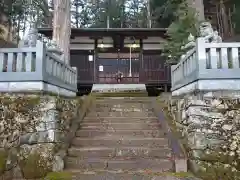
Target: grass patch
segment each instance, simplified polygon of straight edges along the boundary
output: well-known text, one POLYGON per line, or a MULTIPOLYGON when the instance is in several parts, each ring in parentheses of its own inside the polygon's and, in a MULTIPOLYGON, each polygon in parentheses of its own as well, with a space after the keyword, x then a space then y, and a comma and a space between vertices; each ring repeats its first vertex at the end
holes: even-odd
POLYGON ((195 177, 192 173, 188 172, 180 172, 176 173, 167 173, 167 175, 170 175, 174 177, 182 178, 186 177, 187 178, 194 178, 195 177))
POLYGON ((29 179, 36 179, 45 177, 48 173, 49 172, 51 171, 51 167, 48 167, 48 163, 47 162, 40 154, 36 153, 32 154, 31 154, 25 159, 20 161, 20 167, 22 171, 24 178, 29 179))
POLYGON ((8 153, 4 150, 0 150, 0 175, 4 173, 6 166, 7 159, 8 157, 8 153))
POLYGON ((159 177, 164 176, 182 178, 193 178, 195 177, 192 173, 188 172, 176 172, 178 173, 174 172, 153 172, 149 170, 147 170, 144 172, 148 175, 152 177, 157 176, 161 176, 159 177))
POLYGON ((67 172, 52 172, 48 173, 48 174, 45 179, 48 180, 71 180, 72 178, 71 174, 67 172))

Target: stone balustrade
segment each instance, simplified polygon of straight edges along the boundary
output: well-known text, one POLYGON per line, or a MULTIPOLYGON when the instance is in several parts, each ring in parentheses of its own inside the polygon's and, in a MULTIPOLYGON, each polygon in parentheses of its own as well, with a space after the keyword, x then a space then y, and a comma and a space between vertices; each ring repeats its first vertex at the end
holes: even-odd
POLYGON ((70 66, 61 60, 61 56, 55 53, 46 47, 45 43, 37 40, 36 46, 30 47, 6 48, 0 48, 0 92, 30 92, 41 91, 54 93, 59 95, 70 96, 75 96, 77 91, 77 69, 70 66))
POLYGON ((172 83, 172 95, 177 96, 193 92, 197 90, 200 91, 230 90, 240 90, 240 74, 239 57, 239 53, 240 43, 206 43, 204 38, 198 38, 196 41, 196 47, 186 53, 184 57, 180 60, 178 64, 171 67, 172 83))

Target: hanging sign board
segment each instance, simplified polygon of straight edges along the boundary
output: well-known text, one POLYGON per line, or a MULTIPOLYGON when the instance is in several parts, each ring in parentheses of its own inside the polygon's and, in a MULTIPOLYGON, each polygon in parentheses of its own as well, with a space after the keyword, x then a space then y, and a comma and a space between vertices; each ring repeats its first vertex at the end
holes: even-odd
POLYGON ((99 65, 99 71, 102 72, 103 72, 103 66, 101 65, 99 65))
POLYGON ((89 55, 88 58, 89 61, 93 61, 93 55, 89 55))

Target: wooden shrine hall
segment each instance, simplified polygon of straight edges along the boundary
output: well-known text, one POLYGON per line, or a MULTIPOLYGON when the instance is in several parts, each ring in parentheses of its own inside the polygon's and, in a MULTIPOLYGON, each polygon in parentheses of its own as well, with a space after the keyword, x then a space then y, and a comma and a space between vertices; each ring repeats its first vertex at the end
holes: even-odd
MULTIPOLYGON (((162 55, 162 50, 166 35, 166 29, 158 28, 133 28, 129 29, 121 28, 72 28, 71 33, 70 58, 70 65, 77 67, 78 73, 78 90, 86 89, 90 90, 94 84, 143 84, 148 88, 160 88, 164 91, 169 91, 171 86, 170 65, 166 65, 166 60, 162 55)), ((52 28, 40 28, 38 32, 48 37, 52 36, 52 28)))

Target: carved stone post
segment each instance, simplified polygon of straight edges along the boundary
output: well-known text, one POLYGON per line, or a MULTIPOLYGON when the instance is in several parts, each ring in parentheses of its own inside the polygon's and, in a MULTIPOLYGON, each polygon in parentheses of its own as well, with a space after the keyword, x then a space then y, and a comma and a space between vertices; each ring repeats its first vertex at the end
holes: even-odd
POLYGON ((37 30, 35 22, 31 22, 30 25, 30 26, 27 31, 26 31, 22 40, 20 41, 18 46, 21 47, 35 47, 37 43, 38 37, 38 30, 37 30))

